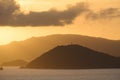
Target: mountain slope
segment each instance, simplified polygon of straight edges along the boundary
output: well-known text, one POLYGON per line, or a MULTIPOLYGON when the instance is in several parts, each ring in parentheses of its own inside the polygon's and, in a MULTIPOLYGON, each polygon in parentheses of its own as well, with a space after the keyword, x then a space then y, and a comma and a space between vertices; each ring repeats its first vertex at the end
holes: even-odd
POLYGON ((74 35, 68 34, 70 35, 65 34, 67 35, 53 35, 42 37, 34 37, 23 41, 13 42, 7 45, 0 46, 0 64, 2 61, 2 63, 4 62, 20 59, 29 61, 32 60, 38 56, 42 55, 45 52, 59 45, 77 44, 90 48, 94 50, 102 52, 115 56, 120 56, 120 41, 115 40, 111 40, 100 38, 86 36, 78 35, 74 35))
POLYGON ((106 54, 100 52, 94 51, 85 47, 84 47, 77 45, 69 45, 67 46, 59 46, 47 52, 31 62, 25 67, 28 68, 37 68, 58 69, 75 69, 88 68, 92 69, 90 68, 120 68, 120 63, 117 58, 106 54))

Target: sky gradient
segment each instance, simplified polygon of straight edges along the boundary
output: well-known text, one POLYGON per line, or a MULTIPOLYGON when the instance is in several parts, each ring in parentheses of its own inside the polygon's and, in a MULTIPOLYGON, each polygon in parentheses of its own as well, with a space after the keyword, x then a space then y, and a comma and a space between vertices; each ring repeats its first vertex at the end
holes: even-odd
POLYGON ((17 40, 17 41, 24 40, 31 37, 35 36, 39 37, 40 36, 44 36, 54 34, 75 34, 86 35, 95 37, 99 37, 111 39, 116 40, 120 40, 120 4, 119 6, 120 0, 103 0, 105 1, 97 0, 68 0, 70 1, 59 0, 16 0, 16 3, 12 2, 13 0, 0 0, 0 4, 5 4, 1 7, 0 5, 0 11, 1 11, 0 18, 0 43, 1 45, 10 43, 11 42, 17 40), (8 7, 12 7, 10 9, 12 10, 8 11, 9 10, 8 7), (4 5, 9 6, 4 8, 4 5), (6 2, 4 1, 10 1, 10 2, 6 2), (2 13, 5 15, 1 15, 2 13), (11 3, 12 5, 12 6, 10 5, 11 3))

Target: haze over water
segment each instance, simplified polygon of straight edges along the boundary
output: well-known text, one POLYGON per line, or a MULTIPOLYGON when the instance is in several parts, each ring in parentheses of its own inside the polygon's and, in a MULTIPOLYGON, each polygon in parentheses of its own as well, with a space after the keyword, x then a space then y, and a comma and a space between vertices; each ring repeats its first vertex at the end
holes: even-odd
POLYGON ((119 80, 120 78, 120 69, 82 69, 76 70, 78 69, 74 70, 58 70, 54 69, 56 70, 44 69, 20 69, 16 67, 7 67, 5 68, 3 69, 5 70, 1 70, 0 73, 0 80, 119 80))

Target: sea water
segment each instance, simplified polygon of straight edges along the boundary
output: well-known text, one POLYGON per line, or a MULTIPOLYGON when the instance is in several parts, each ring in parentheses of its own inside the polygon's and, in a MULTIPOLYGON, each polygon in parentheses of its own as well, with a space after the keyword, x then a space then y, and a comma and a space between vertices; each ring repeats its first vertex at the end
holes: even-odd
POLYGON ((76 69, 72 70, 68 69, 69 70, 59 69, 61 70, 53 69, 21 69, 17 67, 8 67, 4 68, 4 70, 0 70, 0 80, 120 80, 120 69, 76 69))

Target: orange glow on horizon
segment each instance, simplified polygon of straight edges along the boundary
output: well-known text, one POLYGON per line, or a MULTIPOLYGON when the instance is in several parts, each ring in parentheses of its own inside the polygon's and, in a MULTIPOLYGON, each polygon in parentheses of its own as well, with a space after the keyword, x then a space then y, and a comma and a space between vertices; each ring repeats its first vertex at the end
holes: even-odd
MULTIPOLYGON (((74 22, 73 20, 73 24, 67 25, 66 25, 63 27, 59 26, 55 27, 55 26, 44 27, 38 26, 40 27, 22 27, 24 26, 18 27, 10 27, 12 26, 4 27, 0 26, 0 45, 7 44, 13 41, 19 41, 27 39, 33 37, 31 36, 36 36, 36 37, 49 35, 56 34, 75 34, 86 35, 96 37, 109 38, 107 39, 119 40, 120 38, 120 20, 119 18, 111 21, 103 22, 97 21, 99 22, 90 22, 92 23, 82 20, 81 16, 80 18, 79 16, 74 22)), ((64 10, 68 5, 73 5, 79 2, 83 2, 84 1, 89 3, 90 4, 90 8, 94 9, 95 11, 99 9, 102 9, 111 7, 120 8, 120 4, 119 6, 120 0, 103 0, 105 1, 97 0, 71 0, 67 1, 63 0, 56 0, 58 1, 52 0, 15 0, 19 3, 17 4, 20 4, 21 10, 26 12, 29 11, 46 11, 52 8, 60 9, 64 10)))

